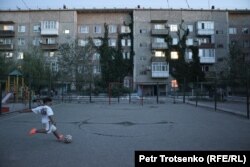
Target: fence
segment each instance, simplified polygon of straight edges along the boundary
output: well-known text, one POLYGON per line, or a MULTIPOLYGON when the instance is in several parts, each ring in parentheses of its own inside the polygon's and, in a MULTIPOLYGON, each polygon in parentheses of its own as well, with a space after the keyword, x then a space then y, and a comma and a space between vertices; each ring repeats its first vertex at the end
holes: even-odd
MULTIPOLYGON (((28 94, 25 92, 23 87, 19 87, 13 84, 8 85, 17 87, 12 89, 17 92, 11 92, 12 94, 7 101, 7 103, 22 103, 26 107, 32 107, 33 103, 32 101, 37 98, 42 98, 46 96, 51 96, 56 103, 62 102, 65 103, 97 103, 112 104, 116 103, 137 104, 141 105, 148 104, 159 104, 169 102, 176 104, 185 103, 189 103, 196 106, 201 105, 206 105, 213 106, 214 110, 220 110, 220 108, 226 108, 229 110, 240 110, 241 114, 249 118, 249 79, 235 79, 235 83, 228 80, 219 80, 213 79, 204 82, 186 83, 184 78, 182 83, 178 83, 178 87, 174 86, 171 82, 166 82, 165 84, 159 85, 159 83, 152 83, 151 86, 143 86, 143 83, 133 83, 138 86, 133 89, 124 87, 122 83, 110 83, 107 88, 101 89, 99 85, 93 82, 91 83, 84 81, 79 82, 63 80, 43 80, 33 77, 35 78, 24 78, 24 84, 28 89, 28 94), (40 86, 36 83, 43 83, 40 86), (153 93, 149 93, 150 88, 153 93)), ((2 99, 7 96, 8 93, 6 89, 7 80, 1 80, 0 93, 2 99)), ((1 107, 7 105, 1 103, 1 107)))

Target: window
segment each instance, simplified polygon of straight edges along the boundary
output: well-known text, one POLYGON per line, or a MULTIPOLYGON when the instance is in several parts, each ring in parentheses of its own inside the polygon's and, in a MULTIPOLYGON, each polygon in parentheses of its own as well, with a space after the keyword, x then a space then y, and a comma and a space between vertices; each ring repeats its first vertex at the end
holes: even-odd
POLYGON ((24 46, 25 45, 25 41, 24 38, 18 38, 18 45, 20 46, 24 46))
POLYGON ((152 71, 168 71, 168 70, 166 62, 152 62, 152 71))
POLYGON ((165 24, 154 24, 154 27, 152 28, 157 29, 165 29, 165 24))
POLYGON ((198 29, 207 30, 213 30, 214 28, 214 22, 212 21, 200 21, 198 22, 197 23, 197 27, 198 29))
POLYGON ((93 39, 93 44, 94 42, 95 46, 101 46, 102 45, 102 41, 99 39, 93 39))
POLYGON ((25 32, 25 26, 23 25, 19 25, 18 28, 18 32, 22 33, 25 32))
POLYGON ((131 40, 129 39, 123 39, 121 40, 122 46, 131 46, 131 40))
POLYGON ((45 44, 55 44, 56 42, 55 38, 46 38, 45 41, 46 41, 45 44))
POLYGON ((40 44, 40 38, 34 38, 32 42, 33 45, 35 46, 39 46, 40 44))
POLYGON ((215 50, 213 49, 199 49, 199 57, 215 57, 215 50))
POLYGON ((147 33, 147 29, 140 29, 140 33, 143 34, 147 33))
POLYGON ((186 53, 186 57, 189 61, 190 59, 191 61, 193 56, 192 51, 188 50, 189 51, 186 51, 185 55, 186 53))
POLYGON ((178 43, 178 38, 172 38, 172 45, 177 45, 178 43))
POLYGON ((193 39, 192 38, 188 38, 186 41, 186 45, 191 46, 193 45, 193 39))
POLYGON ((109 46, 116 46, 116 39, 109 39, 109 46))
POLYGON ((109 25, 108 28, 109 33, 117 33, 117 26, 115 25, 109 25))
POLYGON ((121 33, 130 33, 131 31, 129 26, 123 26, 125 25, 121 26, 121 33))
POLYGON ((94 33, 99 33, 97 34, 101 33, 101 26, 99 25, 95 25, 94 28, 94 33))
POLYGON ((4 25, 3 28, 4 31, 14 31, 14 26, 12 25, 4 25))
POLYGON ((178 30, 178 25, 176 24, 171 24, 170 27, 170 31, 173 32, 177 32, 178 30))
POLYGON ((86 39, 79 39, 78 41, 78 45, 81 46, 86 46, 88 44, 88 40, 86 39))
POLYGON ((153 39, 155 43, 164 43, 165 41, 165 39, 163 38, 155 38, 153 39))
POLYGON ((17 57, 17 59, 23 59, 24 55, 24 53, 22 52, 18 52, 17 57))
POLYGON ((230 27, 229 30, 229 34, 237 34, 237 29, 232 27, 230 27))
POLYGON ((242 28, 242 33, 244 34, 248 34, 249 32, 248 33, 248 28, 242 28))
POLYGON ((89 33, 89 26, 83 25, 81 26, 79 26, 79 33, 89 33))
POLYGON ((189 30, 189 32, 193 32, 193 25, 187 25, 187 27, 189 30))
POLYGON ((155 51, 155 52, 154 56, 157 57, 165 57, 165 52, 161 51, 155 51))
POLYGON ((3 45, 8 44, 12 44, 12 39, 10 38, 0 38, 0 44, 5 44, 3 45))
POLYGON ((41 30, 40 25, 34 25, 33 28, 33 32, 40 32, 41 30))
POLYGON ((42 28, 47 29, 57 29, 58 27, 58 22, 56 21, 42 21, 42 28))
POLYGON ((101 67, 98 65, 94 65, 93 70, 94 75, 95 74, 99 74, 101 71, 101 67))
POLYGON ((55 56, 55 52, 49 52, 49 57, 54 57, 55 56))
POLYGON ((171 59, 178 59, 178 52, 174 51, 172 51, 171 54, 171 59))
POLYGON ((64 31, 65 34, 69 34, 70 32, 71 31, 67 29, 65 30, 64 31))
POLYGON ((93 56, 93 60, 100 60, 100 53, 94 53, 93 56))
POLYGON ((123 59, 130 59, 130 52, 123 52, 123 59))
POLYGON ((4 54, 6 58, 12 58, 13 57, 13 53, 11 52, 5 52, 4 54))

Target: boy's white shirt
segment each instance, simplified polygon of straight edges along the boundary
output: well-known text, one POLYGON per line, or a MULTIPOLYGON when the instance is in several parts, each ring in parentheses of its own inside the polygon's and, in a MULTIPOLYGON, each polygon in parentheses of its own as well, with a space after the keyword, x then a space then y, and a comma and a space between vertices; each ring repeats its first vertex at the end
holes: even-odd
POLYGON ((32 111, 36 114, 41 114, 42 117, 41 122, 44 123, 49 123, 50 119, 49 121, 49 116, 55 115, 54 114, 52 109, 50 109, 52 108, 46 105, 42 105, 44 106, 39 106, 35 108, 32 109, 32 111), (43 110, 44 109, 46 110, 46 114, 44 116, 41 111, 43 110))

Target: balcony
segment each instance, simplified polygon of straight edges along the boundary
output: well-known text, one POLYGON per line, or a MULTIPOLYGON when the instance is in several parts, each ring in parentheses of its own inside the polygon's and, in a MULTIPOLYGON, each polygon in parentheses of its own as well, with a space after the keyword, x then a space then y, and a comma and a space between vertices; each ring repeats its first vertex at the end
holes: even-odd
POLYGON ((57 29, 41 29, 41 35, 46 36, 58 36, 59 34, 59 30, 57 29))
POLYGON ((197 35, 213 35, 214 33, 214 29, 197 29, 197 35))
POLYGON ((59 34, 59 22, 57 21, 41 21, 41 35, 48 36, 58 36, 59 34))
POLYGON ((3 51, 10 51, 14 49, 14 48, 13 44, 0 44, 0 50, 3 51))
POLYGON ((169 76, 169 71, 152 71, 152 78, 168 78, 169 76))
POLYGON ((200 63, 208 64, 212 64, 215 63, 215 57, 214 56, 208 57, 210 56, 200 56, 200 63))
POLYGON ((169 31, 168 29, 152 29, 151 34, 152 35, 167 35, 169 31))
POLYGON ((196 25, 197 33, 197 35, 213 35, 214 33, 214 21, 198 21, 196 25))
POLYGON ((12 30, 0 30, 0 37, 14 37, 15 36, 15 32, 12 30))
POLYGON ((168 48, 167 43, 159 43, 153 42, 152 45, 152 49, 167 49, 168 48))
POLYGON ((215 63, 215 49, 201 49, 200 47, 199 51, 200 63, 211 64, 211 63, 215 63))
POLYGON ((151 65, 152 71, 152 78, 168 78, 169 76, 169 67, 164 57, 152 57, 152 61, 151 65))
POLYGON ((53 44, 48 44, 40 43, 41 49, 46 50, 58 50, 58 44, 57 43, 53 44))

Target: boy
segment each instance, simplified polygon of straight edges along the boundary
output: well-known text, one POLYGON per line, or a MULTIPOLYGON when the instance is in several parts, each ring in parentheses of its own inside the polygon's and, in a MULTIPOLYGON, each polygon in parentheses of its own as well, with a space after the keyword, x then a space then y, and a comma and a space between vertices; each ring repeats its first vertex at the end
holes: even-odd
POLYGON ((43 99, 43 105, 41 105, 35 108, 31 109, 26 109, 20 112, 33 112, 36 114, 41 114, 42 118, 42 120, 43 128, 41 129, 32 128, 29 133, 29 135, 33 135, 37 133, 41 133, 48 134, 52 132, 54 132, 53 133, 59 141, 63 141, 64 139, 63 135, 59 135, 59 134, 57 131, 56 124, 52 116, 54 115, 52 108, 50 107, 52 104, 52 99, 48 97, 47 97, 43 99))

